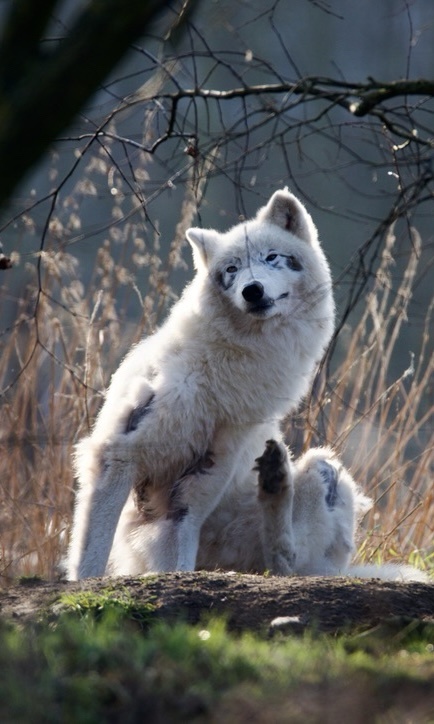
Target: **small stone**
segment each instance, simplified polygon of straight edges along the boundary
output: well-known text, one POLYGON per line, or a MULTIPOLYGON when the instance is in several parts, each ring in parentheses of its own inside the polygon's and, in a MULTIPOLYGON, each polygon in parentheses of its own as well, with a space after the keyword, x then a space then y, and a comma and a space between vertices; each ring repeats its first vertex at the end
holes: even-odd
POLYGON ((306 627, 307 622, 303 620, 298 616, 280 616, 273 619, 270 624, 269 632, 271 636, 277 633, 294 634, 299 635, 303 633, 306 627))

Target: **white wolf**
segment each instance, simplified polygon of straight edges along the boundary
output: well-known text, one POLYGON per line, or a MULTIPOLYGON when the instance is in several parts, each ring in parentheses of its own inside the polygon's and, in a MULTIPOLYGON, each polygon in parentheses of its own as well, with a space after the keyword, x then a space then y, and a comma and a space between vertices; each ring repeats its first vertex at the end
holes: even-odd
MULTIPOLYGON (((145 551, 147 570, 194 570, 202 526, 239 473, 250 469, 267 438, 280 439, 279 422, 296 407, 308 389, 316 365, 330 339, 334 326, 334 306, 330 273, 313 221, 301 203, 287 189, 276 192, 253 220, 241 223, 222 235, 212 230, 189 229, 187 237, 193 249, 196 274, 160 330, 133 348, 114 375, 92 434, 77 445, 76 466, 79 482, 67 572, 71 579, 102 575, 105 571, 119 517, 131 492, 136 508, 136 525, 129 538, 145 551)), ((115 568, 120 572, 122 564, 114 549, 115 568)), ((287 553, 289 562, 294 558, 293 543, 287 553)))
POLYGON ((287 189, 276 192, 253 220, 241 223, 223 235, 211 230, 190 229, 186 235, 193 249, 196 274, 160 330, 133 348, 114 375, 92 434, 77 445, 76 468, 79 483, 68 562, 69 579, 105 574, 141 574, 149 571, 192 570, 197 567, 308 574, 345 572, 353 551, 356 520, 370 503, 329 449, 312 450, 294 464, 281 441, 280 422, 307 393, 316 364, 333 334, 334 310, 330 272, 312 220, 302 204, 287 189), (257 473, 249 473, 257 460, 257 473))
MULTIPOLYGON (((387 563, 380 566, 371 564, 350 565, 355 549, 357 524, 361 516, 371 508, 373 501, 364 495, 349 473, 330 448, 316 448, 308 450, 299 460, 293 462, 286 447, 275 440, 268 440, 263 455, 256 460, 257 480, 253 473, 244 478, 240 477, 225 493, 220 503, 204 524, 202 529, 197 561, 197 568, 232 570, 261 573, 266 570, 279 575, 293 574, 304 575, 350 575, 364 578, 375 577, 385 580, 428 582, 428 575, 411 566, 387 563), (292 550, 295 557, 291 561, 287 553, 292 550)), ((119 530, 123 539, 128 541, 127 530, 119 530)), ((140 572, 137 568, 131 570, 131 574, 140 572)))

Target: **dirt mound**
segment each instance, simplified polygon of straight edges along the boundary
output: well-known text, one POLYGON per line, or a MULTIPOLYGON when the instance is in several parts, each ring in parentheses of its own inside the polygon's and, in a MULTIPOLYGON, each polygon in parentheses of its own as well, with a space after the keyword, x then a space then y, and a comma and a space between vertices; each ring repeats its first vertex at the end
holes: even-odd
POLYGON ((265 630, 272 625, 302 630, 309 625, 327 633, 374 625, 394 617, 434 620, 434 588, 433 584, 384 582, 376 579, 363 580, 344 578, 284 578, 222 573, 171 573, 139 578, 118 578, 90 579, 76 583, 56 582, 44 582, 28 579, 17 585, 5 587, 0 593, 0 617, 25 622, 44 615, 55 616, 59 610, 59 602, 65 594, 91 592, 98 595, 115 595, 119 590, 140 608, 149 607, 151 619, 174 620, 178 618, 194 624, 210 614, 225 616, 229 627, 234 630, 265 630))

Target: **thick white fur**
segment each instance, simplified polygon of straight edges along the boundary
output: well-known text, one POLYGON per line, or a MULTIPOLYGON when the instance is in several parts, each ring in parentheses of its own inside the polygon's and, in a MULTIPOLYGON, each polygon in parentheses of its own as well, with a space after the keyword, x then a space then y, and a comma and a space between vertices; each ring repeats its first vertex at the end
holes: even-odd
POLYGON ((249 470, 268 437, 276 437, 278 422, 296 407, 308 390, 315 366, 330 339, 334 324, 334 309, 329 268, 319 243, 313 221, 301 203, 286 189, 275 193, 254 219, 240 224, 223 235, 211 230, 190 229, 187 236, 193 248, 196 274, 160 330, 134 347, 114 375, 92 434, 77 445, 76 468, 79 483, 67 572, 71 579, 102 575, 105 571, 119 517, 134 486, 139 486, 142 498, 142 522, 153 521, 152 525, 139 525, 134 534, 146 549, 151 570, 194 570, 202 524, 216 507, 224 493, 242 471, 249 470), (149 410, 129 433, 125 433, 134 410, 149 403, 149 410), (245 289, 253 284, 264 289, 260 304, 247 298, 245 289))
MULTIPOLYGON (((283 443, 275 443, 281 452, 283 477, 279 485, 280 489, 270 494, 261 489, 261 481, 253 471, 244 476, 238 475, 202 527, 196 565, 197 569, 235 571, 253 573, 268 571, 276 575, 344 575, 363 578, 378 578, 390 581, 413 581, 428 582, 428 576, 409 565, 385 564, 380 566, 372 564, 352 565, 358 522, 362 515, 370 509, 373 501, 364 495, 350 474, 330 448, 317 448, 309 450, 295 463, 283 443), (336 482, 335 502, 332 507, 326 502, 332 480, 336 482)), ((107 572, 113 575, 139 575, 153 570, 149 557, 149 547, 161 524, 148 526, 145 536, 134 501, 130 498, 123 512, 116 534, 107 572)))
MULTIPOLYGON (((329 449, 312 450, 294 463, 281 442, 280 421, 295 408, 308 390, 315 366, 330 339, 335 321, 330 273, 310 216, 297 199, 286 190, 276 192, 254 220, 239 224, 225 234, 192 228, 186 235, 193 249, 196 274, 160 330, 133 348, 113 376, 107 395, 91 435, 78 443, 75 463, 79 482, 68 562, 69 579, 106 574, 140 574, 151 571, 192 570, 196 567, 307 574, 346 573, 353 552, 356 520, 369 503, 329 449), (267 439, 276 440, 258 461, 260 475, 250 472, 267 439), (271 452, 272 462, 264 479, 260 469, 271 452)), ((386 578, 415 577, 396 568, 383 574, 386 578)), ((378 568, 364 569, 355 574, 383 575, 378 568)))
POLYGON ((198 563, 203 568, 219 567, 250 572, 261 572, 267 570, 279 575, 293 573, 300 575, 333 575, 347 573, 355 548, 355 536, 358 519, 371 507, 372 501, 362 494, 352 477, 329 448, 310 449, 296 462, 292 461, 284 445, 275 443, 282 459, 270 474, 282 472, 282 478, 273 492, 267 492, 261 484, 261 474, 259 473, 259 486, 255 476, 250 475, 239 485, 231 488, 203 527, 198 563), (332 504, 326 500, 333 482, 335 486, 332 504))

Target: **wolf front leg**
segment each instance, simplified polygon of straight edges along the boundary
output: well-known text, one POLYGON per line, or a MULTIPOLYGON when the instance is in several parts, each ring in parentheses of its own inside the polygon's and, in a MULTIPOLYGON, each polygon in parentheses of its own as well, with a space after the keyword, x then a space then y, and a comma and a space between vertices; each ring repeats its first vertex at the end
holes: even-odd
POLYGON ((293 573, 296 555, 292 524, 294 491, 291 467, 288 452, 284 444, 273 440, 268 440, 263 455, 256 460, 256 469, 258 473, 258 499, 262 517, 262 536, 263 552, 265 567, 272 573, 278 575, 288 575, 293 573))
POLYGON ((95 577, 104 575, 119 518, 133 483, 135 466, 129 461, 116 461, 105 465, 95 479, 81 479, 81 486, 78 491, 68 558, 67 573, 69 580, 76 580, 88 577, 95 577))
POLYGON ((225 490, 233 478, 233 464, 229 459, 217 461, 211 457, 213 468, 194 473, 183 480, 181 496, 182 503, 179 516, 176 522, 176 570, 185 571, 191 571, 195 569, 201 529, 204 522, 221 500, 225 490))

